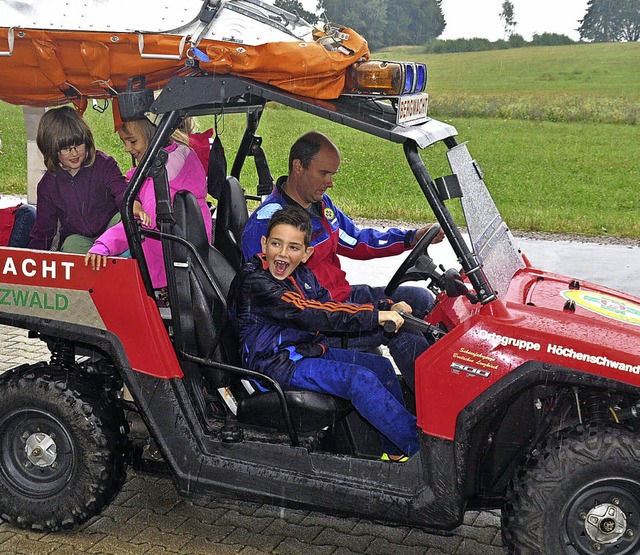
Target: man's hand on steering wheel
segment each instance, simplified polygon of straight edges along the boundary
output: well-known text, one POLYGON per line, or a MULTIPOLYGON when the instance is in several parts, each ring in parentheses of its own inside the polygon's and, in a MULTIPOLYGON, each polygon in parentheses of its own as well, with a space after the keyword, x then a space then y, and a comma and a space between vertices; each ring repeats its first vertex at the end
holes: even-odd
POLYGON ((426 228, 426 232, 422 233, 419 240, 409 254, 400 265, 390 280, 385 290, 385 295, 390 296, 395 292, 407 273, 416 263, 420 257, 424 254, 429 263, 424 269, 422 279, 432 278, 434 280, 440 277, 436 267, 431 258, 426 255, 427 249, 432 243, 442 232, 439 224, 432 224, 426 228))
MULTIPOLYGON (((411 242, 411 247, 415 246, 418 242, 428 231, 433 225, 439 225, 437 224, 428 224, 418 229, 417 229, 411 242)), ((433 244, 441 242, 445 236, 444 232, 441 228, 439 232, 436 236, 431 243, 433 244)))

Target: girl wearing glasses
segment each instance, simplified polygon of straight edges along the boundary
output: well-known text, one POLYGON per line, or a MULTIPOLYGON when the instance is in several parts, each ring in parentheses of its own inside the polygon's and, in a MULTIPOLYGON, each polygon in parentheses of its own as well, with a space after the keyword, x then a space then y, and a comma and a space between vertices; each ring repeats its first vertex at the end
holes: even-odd
MULTIPOLYGON (((43 156, 47 170, 37 186, 37 208, 36 221, 31 233, 28 247, 33 249, 50 250, 59 227, 59 251, 85 254, 99 235, 120 220, 120 211, 126 183, 115 159, 96 149, 91 129, 76 110, 68 106, 47 111, 41 119, 37 134, 37 145, 43 156)), ((133 213, 140 217, 145 217, 136 201, 133 213)))

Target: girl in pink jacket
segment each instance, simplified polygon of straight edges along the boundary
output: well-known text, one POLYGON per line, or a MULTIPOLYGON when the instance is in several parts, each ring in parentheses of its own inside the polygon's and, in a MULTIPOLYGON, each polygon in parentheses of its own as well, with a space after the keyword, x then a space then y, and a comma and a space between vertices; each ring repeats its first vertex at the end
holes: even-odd
MULTIPOLYGON (((202 165, 194 151, 184 144, 172 139, 165 148, 169 155, 166 166, 171 197, 172 201, 177 191, 186 190, 192 192, 200 205, 208 238, 211 240, 212 228, 211 213, 206 202, 207 188, 206 176, 202 165)), ((94 243, 85 258, 85 265, 89 265, 96 270, 106 265, 106 257, 120 255, 129 248, 123 224, 119 223, 105 231, 94 243)), ((155 131, 153 124, 145 118, 124 123, 118 132, 127 153, 131 154, 138 165, 155 131)), ((158 290, 166 287, 167 283, 161 241, 146 237, 142 245, 154 289, 158 290)), ((149 177, 141 187, 138 198, 145 214, 140 215, 144 226, 156 228, 156 201, 153 180, 149 177)), ((128 171, 126 177, 129 181, 135 170, 128 171)))

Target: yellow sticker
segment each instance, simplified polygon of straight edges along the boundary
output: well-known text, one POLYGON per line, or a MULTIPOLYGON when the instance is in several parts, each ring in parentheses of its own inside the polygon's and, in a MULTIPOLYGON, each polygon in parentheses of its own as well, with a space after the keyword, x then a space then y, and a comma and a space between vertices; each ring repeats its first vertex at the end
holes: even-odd
POLYGON ((333 220, 335 216, 334 211, 330 208, 326 207, 324 211, 325 218, 329 221, 331 221, 333 220))
POLYGON ((561 293, 563 297, 590 311, 609 318, 634 325, 640 325, 640 305, 608 295, 594 292, 575 290, 566 290, 561 293))

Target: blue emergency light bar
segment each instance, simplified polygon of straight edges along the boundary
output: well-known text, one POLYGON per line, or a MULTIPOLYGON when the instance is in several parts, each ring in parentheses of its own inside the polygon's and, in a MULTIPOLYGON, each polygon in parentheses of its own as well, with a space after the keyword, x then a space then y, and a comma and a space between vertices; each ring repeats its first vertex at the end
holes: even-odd
POLYGON ((393 62, 371 60, 355 64, 348 69, 344 94, 402 95, 422 92, 426 89, 427 81, 427 69, 426 64, 411 62, 393 62))

